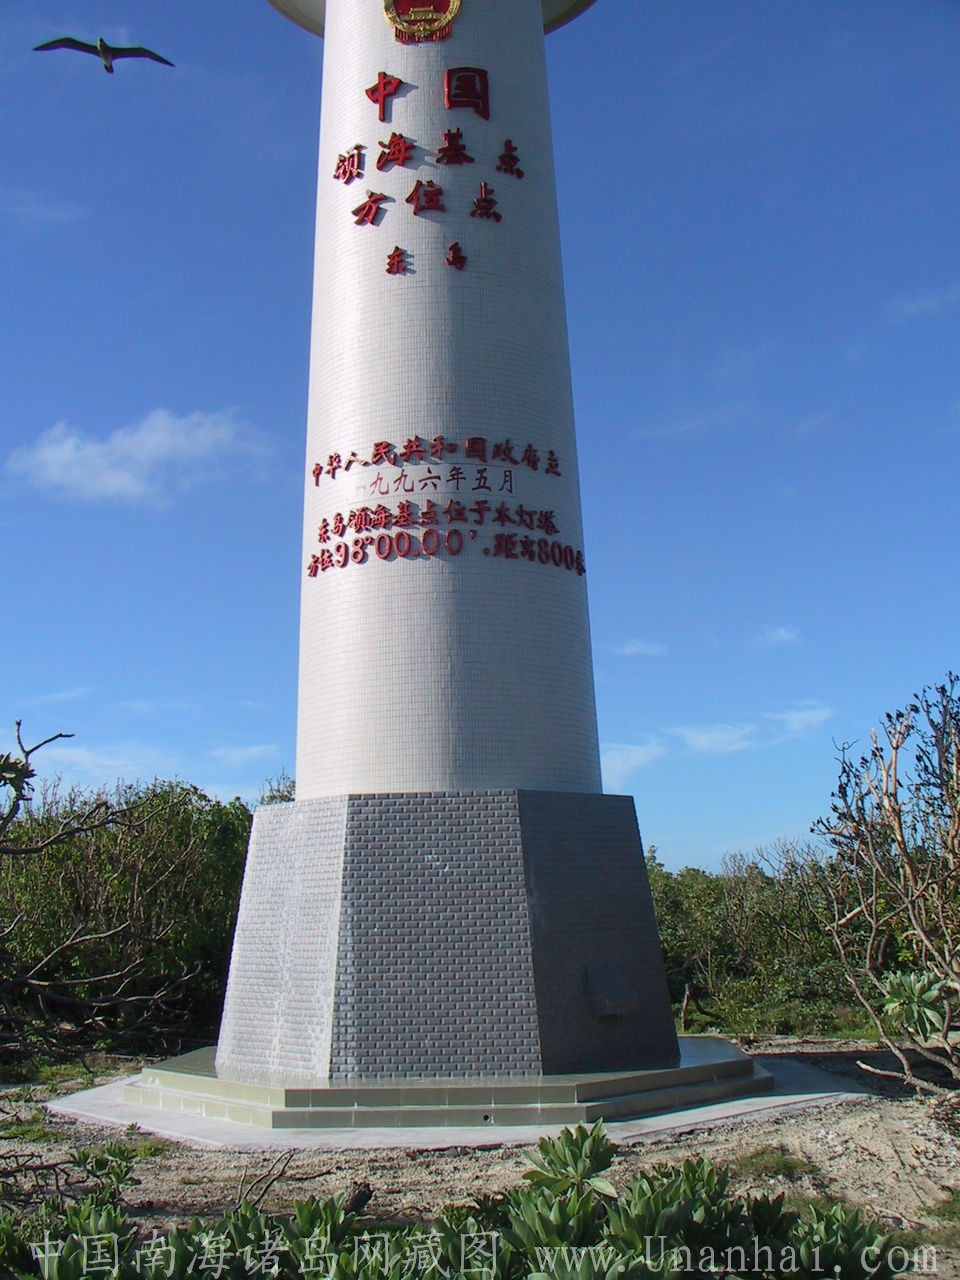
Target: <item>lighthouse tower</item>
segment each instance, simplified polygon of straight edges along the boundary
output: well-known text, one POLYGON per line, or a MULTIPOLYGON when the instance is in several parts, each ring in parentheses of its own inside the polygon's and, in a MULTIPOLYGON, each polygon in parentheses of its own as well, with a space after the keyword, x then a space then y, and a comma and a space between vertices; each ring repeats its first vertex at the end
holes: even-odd
POLYGON ((325 39, 304 508, 296 802, 260 809, 252 833, 216 1065, 219 1078, 252 1083, 545 1075, 671 1067, 679 1058, 632 799, 602 795, 586 595, 589 561, 583 542, 543 35, 589 6, 585 0, 271 0, 284 15, 325 39))

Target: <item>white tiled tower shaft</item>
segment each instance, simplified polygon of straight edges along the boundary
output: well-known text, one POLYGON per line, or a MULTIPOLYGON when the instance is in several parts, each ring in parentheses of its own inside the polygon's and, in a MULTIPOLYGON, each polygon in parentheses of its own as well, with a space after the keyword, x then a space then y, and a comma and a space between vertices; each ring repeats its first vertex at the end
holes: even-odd
MULTIPOLYGON (((320 18, 325 36, 306 470, 297 763, 297 800, 344 794, 512 788, 597 793, 600 777, 574 430, 540 0, 464 0, 447 39, 401 44, 377 0, 273 0, 289 17, 320 18), (437 155, 455 130, 473 163, 444 164, 437 155), (377 162, 394 134, 414 145, 406 163, 377 162), (382 73, 403 83, 382 107, 367 95, 382 73), (442 188, 442 212, 407 201, 419 181, 421 205, 431 182, 442 188), (371 193, 386 196, 373 222, 358 224, 356 213, 371 193), (343 164, 360 143, 363 175, 345 182, 343 164), (473 105, 455 106, 458 89, 473 95, 473 105), (373 459, 384 441, 394 462, 373 459), (489 106, 476 100, 485 79, 489 106), (486 76, 451 77, 458 68, 486 76)), ((554 19, 584 5, 553 3, 554 19)))

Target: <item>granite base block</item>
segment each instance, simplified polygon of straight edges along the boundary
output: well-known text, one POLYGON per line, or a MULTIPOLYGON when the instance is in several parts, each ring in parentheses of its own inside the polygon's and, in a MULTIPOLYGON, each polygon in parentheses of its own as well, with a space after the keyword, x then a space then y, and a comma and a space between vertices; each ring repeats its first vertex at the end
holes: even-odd
POLYGON ((600 794, 507 791, 341 796, 265 807, 255 814, 216 1062, 223 1081, 290 1087, 356 1080, 515 1077, 649 1070, 677 1066, 679 1053, 632 798, 600 794))

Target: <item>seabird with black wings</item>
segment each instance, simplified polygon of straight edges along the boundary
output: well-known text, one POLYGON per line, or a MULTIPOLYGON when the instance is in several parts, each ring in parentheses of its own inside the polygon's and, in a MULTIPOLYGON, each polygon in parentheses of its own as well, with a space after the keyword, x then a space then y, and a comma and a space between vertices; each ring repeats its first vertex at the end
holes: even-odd
POLYGON ((90 54, 100 57, 106 73, 114 74, 113 62, 122 58, 146 58, 172 67, 174 64, 157 53, 142 46, 130 47, 114 47, 107 44, 103 38, 98 38, 95 45, 68 36, 64 36, 34 47, 35 51, 48 51, 58 49, 68 49, 90 54))

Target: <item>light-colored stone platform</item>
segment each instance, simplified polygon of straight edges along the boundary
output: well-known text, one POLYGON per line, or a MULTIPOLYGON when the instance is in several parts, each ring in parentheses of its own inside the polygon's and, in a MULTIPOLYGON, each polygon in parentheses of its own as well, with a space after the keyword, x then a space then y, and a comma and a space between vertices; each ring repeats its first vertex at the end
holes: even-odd
POLYGON ((272 1129, 455 1128, 577 1124, 639 1116, 761 1092, 773 1086, 768 1074, 736 1047, 716 1037, 683 1037, 679 1066, 647 1070, 520 1077, 378 1079, 318 1082, 314 1087, 243 1083, 218 1076, 212 1049, 199 1050, 145 1069, 139 1078, 124 1087, 123 1100, 134 1104, 272 1129))
MULTIPOLYGON (((315 1110, 326 1117, 303 1121, 305 1090, 265 1089, 274 1097, 257 1103, 270 1118, 279 1110, 281 1122, 273 1127, 240 1117, 252 1101, 237 1097, 232 1119, 224 1116, 208 1054, 191 1055, 196 1092, 178 1094, 170 1083, 185 1084, 188 1074, 177 1070, 182 1058, 147 1069, 139 1076, 60 1099, 49 1107, 54 1113, 93 1123, 129 1126, 196 1145, 246 1150, 292 1148, 433 1148, 528 1143, 567 1124, 603 1119, 620 1142, 663 1131, 695 1127, 736 1117, 836 1100, 867 1092, 855 1084, 787 1057, 768 1057, 759 1062, 713 1036, 681 1038, 685 1062, 676 1072, 693 1072, 691 1081, 663 1081, 664 1072, 637 1073, 634 1077, 585 1077, 575 1080, 404 1082, 345 1085, 355 1096, 348 1106, 345 1097, 315 1099, 315 1110), (154 1089, 167 1091, 166 1107, 144 1101, 154 1089), (474 1089, 478 1101, 457 1105, 456 1091, 474 1089), (629 1078, 633 1092, 613 1094, 610 1085, 622 1086, 629 1078), (531 1094, 538 1088, 552 1092, 538 1103, 531 1094), (443 1089, 451 1101, 445 1106, 436 1099, 443 1089), (514 1092, 524 1087, 530 1092, 526 1102, 514 1092), (361 1095, 376 1088, 380 1099, 361 1095), (491 1099, 482 1111, 481 1092, 491 1099), (646 1075, 647 1090, 635 1086, 646 1075), (572 1101, 570 1095, 582 1090, 584 1095, 572 1101)), ((311 1092, 339 1094, 337 1089, 311 1092)))
MULTIPOLYGON (((546 1123, 498 1128, 453 1126, 416 1128, 268 1129, 181 1112, 164 1111, 124 1100, 125 1081, 119 1081, 66 1097, 48 1106, 54 1113, 89 1123, 125 1127, 133 1123, 144 1131, 197 1147, 243 1151, 296 1149, 369 1150, 388 1148, 432 1150, 454 1147, 489 1147, 507 1144, 530 1145, 546 1134, 557 1133, 562 1125, 546 1123)), ((764 1057, 760 1065, 773 1086, 761 1094, 681 1107, 673 1111, 607 1123, 609 1135, 618 1143, 641 1142, 662 1133, 684 1131, 744 1119, 772 1116, 867 1095, 868 1088, 787 1057, 764 1057)))

